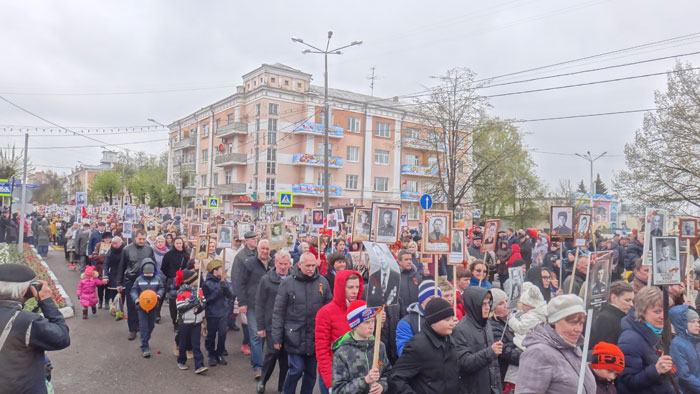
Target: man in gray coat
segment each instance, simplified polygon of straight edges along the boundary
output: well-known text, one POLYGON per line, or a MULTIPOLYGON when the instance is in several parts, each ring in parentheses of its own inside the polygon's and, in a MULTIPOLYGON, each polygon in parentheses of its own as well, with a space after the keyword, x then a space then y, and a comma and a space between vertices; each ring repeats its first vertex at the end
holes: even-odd
POLYGON ((81 230, 76 234, 76 239, 74 240, 75 246, 75 253, 78 259, 80 270, 80 272, 84 272, 88 260, 87 253, 88 244, 90 236, 90 226, 88 223, 84 223, 81 230))
POLYGON ((134 340, 139 329, 139 321, 135 303, 133 299, 129 295, 136 279, 141 275, 140 267, 141 263, 146 257, 155 260, 153 249, 146 242, 146 231, 143 229, 139 229, 134 232, 134 242, 125 247, 121 255, 121 259, 117 273, 118 291, 126 290, 124 294, 125 295, 127 310, 127 322, 130 333, 128 339, 134 340))

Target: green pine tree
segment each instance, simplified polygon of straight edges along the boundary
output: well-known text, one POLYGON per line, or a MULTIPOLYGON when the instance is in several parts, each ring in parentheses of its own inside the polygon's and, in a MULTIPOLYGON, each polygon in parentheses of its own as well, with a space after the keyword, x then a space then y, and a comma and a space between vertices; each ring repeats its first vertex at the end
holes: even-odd
POLYGON ((577 192, 586 193, 587 193, 586 187, 583 180, 581 180, 578 186, 577 192))

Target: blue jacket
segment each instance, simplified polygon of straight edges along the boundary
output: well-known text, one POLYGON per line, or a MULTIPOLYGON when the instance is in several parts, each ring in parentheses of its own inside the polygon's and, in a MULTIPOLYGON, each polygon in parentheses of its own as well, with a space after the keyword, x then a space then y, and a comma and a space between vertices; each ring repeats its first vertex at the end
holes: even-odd
POLYGON ((153 260, 149 258, 145 258, 140 265, 140 274, 134 282, 130 294, 135 303, 138 303, 139 297, 142 292, 146 290, 154 290, 160 300, 164 294, 164 284, 158 274, 157 266, 153 260), (145 277, 143 274, 143 270, 144 266, 149 264, 154 266, 154 275, 151 277, 145 277))
POLYGON ((102 233, 99 232, 99 230, 94 230, 91 234, 88 242, 87 251, 87 255, 89 256, 93 255, 95 247, 101 242, 102 238, 102 233))
POLYGON ((397 354, 401 356, 405 345, 420 331, 424 320, 424 311, 422 307, 418 302, 414 302, 407 308, 408 314, 405 316, 398 322, 396 330, 396 338, 397 354))
POLYGON ((658 374, 655 365, 659 357, 656 350, 661 348, 661 336, 654 333, 643 323, 634 320, 634 307, 621 321, 622 332, 618 341, 618 346, 625 356, 625 367, 622 373, 618 378, 618 390, 620 394, 675 394, 672 384, 665 376, 658 374))
POLYGON ((670 353, 677 371, 677 375, 680 387, 683 393, 700 393, 700 336, 690 334, 687 329, 687 322, 686 313, 689 307, 686 305, 678 305, 670 309, 669 316, 676 332, 676 336, 672 341, 670 348, 670 353))
POLYGON ((225 316, 227 312, 226 303, 226 297, 233 298, 233 292, 226 281, 221 282, 221 277, 216 276, 209 272, 202 288, 202 289, 206 302, 206 318, 219 318, 225 316))
MULTIPOLYGON (((489 290, 492 288, 492 284, 486 279, 482 279, 480 288, 481 287, 486 289, 489 290)), ((479 287, 479 280, 474 276, 473 275, 470 279, 470 287, 479 287)))

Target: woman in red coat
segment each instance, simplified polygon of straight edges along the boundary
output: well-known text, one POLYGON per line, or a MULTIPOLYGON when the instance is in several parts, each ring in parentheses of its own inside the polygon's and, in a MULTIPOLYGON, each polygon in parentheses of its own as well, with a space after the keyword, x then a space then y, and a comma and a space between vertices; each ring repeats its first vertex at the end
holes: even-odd
MULTIPOLYGON (((333 301, 325 305, 317 312, 315 330, 315 348, 319 374, 320 378, 319 385, 323 384, 327 388, 332 386, 332 365, 333 355, 331 347, 334 341, 351 330, 347 319, 347 308, 349 304, 362 297, 363 287, 363 282, 359 273, 353 270, 344 270, 336 273, 334 287, 334 294, 333 301)), ((327 392, 321 386, 321 392, 327 392)))

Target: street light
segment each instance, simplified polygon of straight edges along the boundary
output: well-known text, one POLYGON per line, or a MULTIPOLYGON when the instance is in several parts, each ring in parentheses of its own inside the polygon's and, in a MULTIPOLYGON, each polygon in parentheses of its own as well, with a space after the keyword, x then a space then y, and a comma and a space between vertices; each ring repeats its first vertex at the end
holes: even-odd
POLYGON ((151 122, 161 126, 165 128, 167 128, 169 127, 157 121, 152 118, 148 118, 147 120, 151 122))
POLYGON ((329 212, 329 171, 328 148, 329 116, 328 93, 328 54, 339 55, 343 53, 339 50, 351 47, 361 45, 363 41, 352 41, 350 44, 329 50, 330 41, 333 35, 333 31, 328 31, 326 49, 322 50, 312 45, 307 43, 302 39, 298 37, 291 37, 292 41, 306 46, 310 48, 302 50, 302 54, 324 54, 324 144, 324 184, 323 207, 325 215, 329 212))
MULTIPOLYGON (((594 206, 594 202, 595 186, 593 179, 593 163, 608 153, 604 152, 593 158, 590 152, 591 151, 587 151, 585 156, 576 152, 576 156, 577 156, 582 158, 590 163, 590 194, 591 216, 591 229, 595 218, 594 206)), ((593 241, 595 247, 595 237, 592 237, 593 241)))

